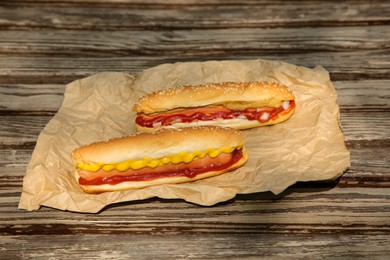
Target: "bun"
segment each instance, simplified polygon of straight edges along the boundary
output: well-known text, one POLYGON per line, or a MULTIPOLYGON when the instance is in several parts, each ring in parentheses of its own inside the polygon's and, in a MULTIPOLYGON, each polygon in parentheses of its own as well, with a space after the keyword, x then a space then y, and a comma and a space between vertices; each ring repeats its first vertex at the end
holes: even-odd
MULTIPOLYGON (((93 173, 80 169, 76 169, 75 174, 76 179, 83 190, 88 193, 98 193, 108 191, 114 191, 141 188, 154 185, 180 183, 193 181, 222 174, 242 166, 247 160, 248 156, 243 146, 245 140, 243 134, 236 129, 212 126, 203 126, 201 127, 189 127, 177 129, 162 129, 154 133, 140 133, 103 142, 98 142, 75 149, 72 154, 72 159, 75 164, 80 166, 84 164, 102 164, 107 165, 119 163, 131 160, 137 161, 147 158, 162 160, 171 156, 175 157, 184 152, 191 153, 197 153, 208 150, 235 149, 236 146, 242 151, 236 150, 235 154, 239 154, 233 159, 226 159, 225 163, 226 168, 211 168, 210 171, 196 174, 190 177, 182 176, 169 176, 161 175, 158 179, 127 181, 111 184, 106 184, 92 185, 79 183, 80 174, 87 172, 90 178, 94 179, 93 173)), ((190 161, 189 165, 197 164, 202 166, 209 165, 208 160, 214 164, 214 157, 219 158, 218 152, 212 156, 210 152, 210 156, 199 157, 199 160, 190 161)), ((137 172, 133 171, 134 176, 142 176, 141 170, 152 171, 146 167, 137 172)), ((188 163, 180 163, 182 169, 186 169, 188 163)), ((227 152, 223 155, 228 158, 232 158, 227 152)), ((165 165, 171 167, 177 167, 173 164, 165 165)), ((129 174, 125 171, 123 174, 129 174)), ((110 174, 117 175, 114 172, 110 174)))
POLYGON ((157 158, 182 152, 190 152, 198 150, 206 150, 207 148, 230 147, 243 145, 244 141, 244 136, 235 129, 212 126, 203 126, 201 127, 189 127, 178 129, 161 129, 154 133, 139 133, 125 137, 113 139, 105 142, 99 142, 81 147, 73 151, 72 156, 74 163, 78 163, 82 162, 86 163, 93 162, 116 163, 131 159, 132 160, 142 159, 146 157, 157 158))
POLYGON ((133 107, 134 112, 148 114, 171 110, 176 108, 197 107, 222 104, 229 108, 234 109, 253 107, 269 106, 273 107, 277 107, 281 105, 284 100, 293 100, 294 96, 291 90, 282 84, 274 82, 223 82, 221 83, 213 83, 194 86, 189 85, 185 86, 170 88, 150 93, 140 98, 133 107))

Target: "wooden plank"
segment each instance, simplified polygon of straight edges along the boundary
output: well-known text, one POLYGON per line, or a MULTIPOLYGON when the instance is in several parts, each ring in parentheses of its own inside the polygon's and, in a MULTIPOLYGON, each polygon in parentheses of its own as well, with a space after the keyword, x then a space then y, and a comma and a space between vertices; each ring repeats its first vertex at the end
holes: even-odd
MULTIPOLYGON (((389 123, 387 119, 390 113, 388 109, 383 110, 363 111, 356 111, 354 110, 350 113, 341 112, 341 127, 344 132, 347 141, 362 140, 368 141, 373 140, 383 140, 388 138, 389 134, 389 123)), ((20 140, 24 140, 21 144, 35 141, 40 132, 53 117, 55 113, 41 113, 37 115, 32 115, 28 113, 27 115, 10 113, 6 111, 6 113, 11 115, 0 115, 0 132, 4 136, 0 139, 0 143, 5 144, 18 144, 18 142, 12 142, 11 139, 20 140)))
MULTIPOLYGON (((390 188, 390 177, 388 173, 389 169, 388 155, 390 151, 390 140, 387 139, 372 141, 364 141, 364 146, 360 140, 348 141, 346 144, 351 154, 351 168, 347 170, 341 178, 334 182, 303 183, 298 185, 298 187, 310 187, 332 186, 336 185, 340 187, 386 187, 390 188)), ((0 176, 0 183, 5 187, 9 186, 8 181, 13 180, 13 185, 19 189, 22 185, 22 178, 25 174, 25 170, 31 158, 33 150, 35 147, 35 141, 30 143, 7 145, 0 145, 0 165, 1 169, 0 176), (15 171, 19 168, 20 172, 15 171)))
POLYGON ((195 55, 190 57, 185 54, 182 58, 180 55, 172 56, 131 56, 105 58, 97 57, 21 57, 18 55, 0 55, 0 84, 64 84, 80 78, 86 77, 100 72, 109 71, 123 72, 136 75, 145 69, 162 64, 179 62, 217 60, 265 59, 283 61, 298 65, 312 68, 318 65, 322 66, 330 72, 332 80, 389 79, 390 75, 390 66, 389 55, 387 51, 378 50, 380 51, 369 51, 333 52, 327 53, 323 52, 313 53, 276 55, 248 54, 244 51, 241 53, 227 53, 224 55, 211 55, 203 57, 195 55))
MULTIPOLYGON (((388 119, 390 116, 390 111, 383 109, 384 110, 364 111, 354 111, 351 113, 341 113, 341 126, 347 141, 360 140, 364 140, 368 141, 373 140, 385 140, 389 138, 390 123, 388 119)), ((38 135, 53 116, 54 115, 37 115, 33 116, 29 115, 22 115, 18 116, 12 115, 0 115, 0 144, 22 144, 26 142, 32 142, 36 141, 38 135)))
MULTIPOLYGON (((387 119, 389 115, 388 90, 388 80, 382 81, 360 81, 356 82, 342 81, 336 81, 335 85, 339 95, 339 100, 341 108, 341 125, 346 135, 346 141, 351 153, 352 169, 348 171, 340 181, 339 186, 374 186, 383 185, 388 186, 389 180, 387 176, 388 163, 387 158, 389 147, 388 139, 390 126, 387 119), (373 129, 373 125, 378 126, 373 129)), ((62 93, 65 85, 40 85, 41 88, 35 88, 37 85, 1 85, 0 89, 3 96, 0 106, 6 108, 0 118, 0 130, 2 134, 0 155, 0 165, 6 168, 21 167, 26 167, 29 160, 37 138, 40 132, 54 115, 62 100, 62 93), (43 111, 31 109, 39 99, 46 100, 50 105, 47 111, 43 111), (13 105, 20 103, 20 107, 13 105)), ((21 177, 18 184, 21 187, 21 177)))
POLYGON ((355 111, 351 113, 343 113, 340 120, 342 129, 346 137, 346 141, 359 140, 364 140, 368 141, 373 140, 382 140, 389 139, 390 127, 390 122, 386 119, 390 118, 390 111, 388 108, 387 110, 375 111, 355 111))
MULTIPOLYGON (((119 7, 123 8, 124 6, 131 7, 139 7, 164 8, 179 8, 183 6, 208 6, 243 5, 265 5, 274 4, 297 5, 295 6, 304 5, 312 5, 314 1, 306 0, 302 0, 298 1, 294 0, 226 0, 222 2, 219 0, 172 0, 168 2, 164 0, 150 0, 146 1, 142 0, 38 0, 5 0, 1 2, 9 6, 15 3, 21 3, 26 4, 29 6, 40 6, 44 5, 57 6, 69 5, 98 6, 106 6, 119 7)), ((358 4, 367 3, 367 0, 344 0, 345 3, 353 3, 358 4)), ((336 0, 323 1, 325 0, 315 0, 315 3, 321 4, 321 2, 340 3, 336 0)), ((378 2, 378 0, 370 1, 370 3, 378 2)))
MULTIPOLYGON (((0 114, 10 114, 21 115, 25 113, 43 115, 54 115, 61 105, 63 100, 63 96, 65 89, 65 84, 0 84, 0 114)), ((336 89, 338 96, 338 103, 343 113, 348 113, 357 110, 386 110, 390 108, 390 95, 389 91, 390 80, 362 80, 358 81, 334 81, 333 83, 336 89)))
POLYGON ((333 82, 337 92, 338 97, 337 101, 343 112, 352 112, 356 110, 386 110, 390 109, 390 91, 389 93, 390 80, 363 80, 355 81, 337 81, 333 82))
POLYGON ((376 235, 358 234, 350 235, 336 233, 315 236, 310 234, 301 235, 291 234, 276 235, 268 233, 265 228, 262 234, 210 234, 206 235, 200 234, 192 234, 176 235, 174 230, 171 234, 157 234, 153 236, 141 234, 117 235, 101 235, 65 236, 61 235, 45 236, 34 236, 36 235, 4 237, 7 257, 14 259, 37 259, 48 258, 74 259, 82 255, 92 259, 155 259, 157 255, 159 259, 188 259, 192 258, 209 259, 225 259, 229 258, 240 259, 281 258, 328 258, 348 258, 352 255, 355 257, 377 259, 385 259, 390 253, 387 246, 388 242, 388 235, 376 235), (28 250, 19 250, 20 247, 24 248, 29 245, 28 250))
MULTIPOLYGON (((383 144, 379 148, 376 142, 367 142, 363 147, 359 141, 347 142, 347 146, 351 153, 351 168, 345 172, 343 176, 336 182, 330 183, 325 182, 303 183, 296 186, 301 187, 316 187, 336 185, 340 187, 386 187, 390 188, 390 177, 388 173, 389 166, 388 157, 390 149, 390 141, 390 139, 378 141, 383 144)), ((31 158, 32 152, 36 143, 25 143, 27 144, 10 146, 4 145, 0 145, 0 166, 2 170, 0 174, 0 181, 2 188, 10 187, 9 181, 12 180, 13 187, 17 187, 17 191, 22 185, 22 179, 25 174, 25 170, 31 158), (17 168, 21 172, 16 172, 17 168)))
POLYGON ((37 55, 53 55, 83 57, 81 56, 96 57, 119 57, 125 55, 155 56, 162 55, 199 56, 246 52, 250 54, 254 53, 263 54, 309 53, 318 51, 335 52, 358 50, 366 50, 385 49, 389 47, 390 30, 388 26, 373 26, 367 27, 362 26, 358 27, 325 27, 320 29, 316 28, 273 28, 271 35, 269 29, 254 28, 242 29, 207 30, 139 31, 120 30, 99 32, 100 31, 58 30, 43 30, 38 33, 31 31, 24 31, 12 30, 0 31, 0 53, 4 54, 37 55))
MULTIPOLYGON (((20 167, 22 171, 19 175, 18 183, 14 184, 20 187, 22 186, 20 180, 21 182, 20 176, 24 176, 26 170, 23 168, 26 168, 31 158, 32 153, 35 146, 35 142, 30 143, 26 143, 22 145, 6 145, 0 144, 0 167, 1 171, 0 175, 1 185, 4 185, 5 182, 10 176, 8 171, 16 168, 20 167)), ((12 173, 12 175, 14 178, 16 173, 12 173)))
POLYGON ((0 145, 22 145, 26 143, 36 142, 39 134, 50 120, 52 117, 52 115, 46 116, 33 116, 29 115, 25 116, 5 115, 0 115, 0 145))
POLYGON ((65 88, 65 84, 19 84, 15 85, 11 84, 0 84, 0 113, 15 114, 15 111, 27 111, 31 114, 38 111, 40 115, 48 112, 53 115, 58 110, 62 103, 65 88))
POLYGON ((225 5, 220 3, 209 5, 194 5, 192 0, 191 5, 172 5, 168 9, 166 5, 142 5, 130 6, 126 8, 122 5, 115 4, 99 6, 94 3, 90 5, 77 5, 72 2, 63 2, 49 4, 46 0, 46 4, 39 3, 39 8, 31 4, 25 5, 10 2, 2 3, 0 10, 2 17, 0 21, 0 27, 4 28, 31 29, 54 28, 59 29, 91 29, 98 30, 102 28, 106 30, 129 29, 149 29, 154 30, 158 29, 233 28, 261 27, 265 28, 288 27, 339 26, 340 24, 347 25, 388 24, 390 20, 390 4, 385 1, 377 1, 369 3, 360 1, 347 2, 321 1, 308 1, 273 4, 271 2, 247 5, 241 4, 229 4, 225 5))
POLYGON ((0 34, 0 69, 0 83, 16 83, 9 80, 17 78, 19 83, 67 83, 73 80, 106 70, 126 72, 136 74, 147 68, 164 63, 229 59, 238 59, 259 58, 280 60, 303 66, 311 67, 322 65, 330 71, 333 80, 370 79, 389 79, 389 64, 388 41, 383 39, 390 38, 390 30, 385 26, 374 26, 369 29, 362 27, 352 29, 348 28, 323 28, 322 30, 306 28, 296 29, 274 29, 271 35, 268 30, 256 29, 213 31, 204 31, 200 30, 164 32, 90 32, 64 31, 60 32, 48 31, 43 31, 38 35, 27 32, 9 31, 0 34))
POLYGON ((260 194, 241 195, 237 198, 213 207, 202 207, 176 200, 167 200, 151 199, 112 206, 96 215, 77 214, 44 208, 36 212, 19 211, 14 207, 16 197, 5 196, 6 200, 0 208, 0 228, 1 240, 6 249, 7 256, 41 257, 49 248, 52 257, 68 252, 61 258, 66 259, 84 251, 97 256, 108 255, 118 257, 124 254, 128 257, 152 256, 156 253, 160 256, 195 255, 205 258, 212 257, 216 254, 222 257, 234 255, 255 257, 260 251, 264 254, 279 256, 302 256, 320 256, 339 257, 344 254, 349 255, 351 249, 356 247, 354 253, 359 255, 384 256, 390 251, 387 245, 390 228, 389 218, 390 206, 388 202, 390 197, 389 189, 345 188, 326 189, 290 189, 282 196, 266 199, 260 194), (27 245, 32 250, 14 250, 17 245, 27 245), (187 246, 177 248, 178 239, 187 246), (130 245, 135 250, 129 250, 130 245))
MULTIPOLYGON (((0 209, 0 222, 4 225, 16 225, 7 227, 1 226, 0 235, 14 235, 28 233, 32 225, 69 225, 68 234, 92 234, 96 232, 110 234, 124 234, 136 227, 141 232, 153 235, 155 230, 146 230, 157 225, 172 231, 179 224, 178 232, 190 232, 213 233, 218 231, 224 233, 240 233, 254 225, 280 224, 273 229, 273 233, 284 233, 282 226, 296 226, 295 234, 303 234, 317 232, 324 234, 332 232, 323 227, 330 226, 335 228, 343 224, 346 232, 353 232, 353 227, 364 233, 368 227, 364 224, 368 221, 372 227, 387 227, 382 232, 390 233, 390 219, 386 217, 390 212, 390 189, 379 187, 375 189, 361 187, 333 188, 290 188, 278 196, 266 192, 240 195, 236 198, 219 204, 213 207, 202 207, 176 199, 168 200, 153 198, 145 200, 122 203, 110 206, 98 214, 89 214, 87 219, 84 214, 78 214, 45 208, 32 212, 16 209, 13 204, 18 200, 13 187, 8 190, 3 190, 2 195, 7 192, 15 194, 3 197, 8 198, 0 209), (81 227, 92 224, 95 230, 89 230, 81 227), (112 221, 120 219, 118 226, 110 225, 112 221), (298 229, 304 223, 309 227, 304 230, 298 229), (346 210, 350 218, 341 218, 346 210), (166 214, 158 214, 162 211, 166 214), (134 226, 124 227, 130 224, 134 226)), ((37 230, 37 234, 57 234, 55 228, 51 230, 37 230)), ((254 231, 251 233, 261 233, 261 230, 254 231)))

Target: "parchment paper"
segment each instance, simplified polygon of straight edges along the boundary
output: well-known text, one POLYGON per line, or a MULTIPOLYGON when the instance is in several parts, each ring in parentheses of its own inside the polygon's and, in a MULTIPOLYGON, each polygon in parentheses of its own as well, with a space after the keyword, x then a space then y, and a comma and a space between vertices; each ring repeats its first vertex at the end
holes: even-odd
POLYGON ((244 61, 217 61, 165 64, 145 70, 137 76, 112 72, 101 73, 75 81, 67 85, 62 106, 40 134, 23 182, 23 189, 19 205, 19 209, 36 210, 43 206, 70 211, 96 213, 110 204, 156 197, 169 199, 178 198, 201 205, 212 205, 233 198, 238 194, 270 191, 277 194, 298 181, 310 181, 336 179, 350 166, 349 153, 344 142, 344 136, 339 125, 339 111, 336 92, 330 80, 328 72, 320 66, 311 69, 282 62, 265 60, 246 60, 244 61), (126 135, 136 131, 133 124, 134 112, 130 111, 136 99, 148 92, 164 88, 182 85, 229 81, 263 81, 278 81, 292 89, 296 96, 296 111, 288 121, 277 125, 244 130, 249 158, 246 165, 236 170, 219 176, 184 184, 163 185, 134 190, 97 194, 93 195, 84 193, 79 187, 74 177, 74 168, 70 155, 76 147, 98 141, 126 135))

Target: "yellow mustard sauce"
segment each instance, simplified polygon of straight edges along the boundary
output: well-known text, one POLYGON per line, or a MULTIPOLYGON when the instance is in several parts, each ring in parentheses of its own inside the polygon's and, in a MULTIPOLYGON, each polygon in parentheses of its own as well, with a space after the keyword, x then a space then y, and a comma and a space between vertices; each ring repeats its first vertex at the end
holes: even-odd
POLYGON ((229 153, 233 152, 237 148, 241 150, 242 146, 237 147, 221 148, 217 149, 211 148, 204 151, 182 152, 169 156, 156 159, 146 157, 142 159, 136 160, 129 160, 118 163, 109 164, 105 163, 85 163, 83 162, 76 164, 79 169, 95 172, 101 169, 105 171, 117 170, 120 171, 125 171, 130 168, 135 170, 140 169, 144 167, 156 168, 156 167, 165 165, 170 163, 174 164, 178 164, 183 162, 187 163, 191 162, 194 158, 202 158, 207 155, 213 158, 217 157, 220 153, 229 153))

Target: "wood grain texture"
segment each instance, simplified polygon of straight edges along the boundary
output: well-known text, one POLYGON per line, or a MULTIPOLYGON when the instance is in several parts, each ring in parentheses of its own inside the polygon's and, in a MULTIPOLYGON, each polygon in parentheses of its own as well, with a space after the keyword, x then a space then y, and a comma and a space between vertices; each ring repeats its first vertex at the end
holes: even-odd
POLYGON ((302 27, 308 25, 318 27, 325 26, 354 25, 365 24, 363 25, 389 24, 389 17, 385 15, 390 11, 387 4, 382 1, 337 1, 305 1, 299 2, 293 1, 274 4, 272 0, 261 3, 242 4, 238 1, 231 2, 231 4, 223 4, 212 1, 199 5, 192 1, 188 5, 185 1, 181 1, 181 5, 167 5, 159 1, 143 4, 128 2, 129 6, 116 3, 110 4, 110 1, 101 2, 102 5, 91 2, 84 2, 84 5, 79 5, 73 1, 48 1, 44 4, 37 5, 30 1, 28 5, 24 4, 12 3, 2 4, 0 11, 3 15, 0 25, 1 27, 23 29, 45 29, 49 28, 64 29, 78 28, 84 30, 91 29, 95 30, 142 29, 154 30, 189 29, 211 29, 261 27, 265 28, 282 27, 302 27))
POLYGON ((166 55, 185 56, 192 56, 196 54, 202 56, 210 54, 215 55, 221 54, 246 52, 250 54, 281 54, 299 52, 305 52, 310 53, 318 51, 329 52, 333 51, 337 52, 355 50, 378 50, 390 48, 389 40, 390 32, 387 26, 357 26, 352 29, 344 27, 302 28, 274 28, 271 35, 269 29, 258 28, 222 29, 216 29, 202 30, 198 29, 188 30, 153 31, 141 30, 137 31, 121 30, 110 31, 76 30, 45 30, 38 33, 34 31, 6 30, 0 33, 0 54, 21 54, 53 56, 58 54, 82 57, 115 57, 143 55, 148 56, 166 55))
POLYGON ((386 1, 351 0, 343 1, 219 0, 176 0, 172 1, 108 0, 16 0, 0 2, 0 245, 0 259, 74 259, 82 255, 89 259, 228 259, 288 258, 319 259, 387 259, 390 254, 390 122, 390 4, 386 1), (340 109, 340 125, 345 135, 346 144, 351 153, 351 168, 335 181, 298 183, 277 195, 267 192, 241 195, 212 207, 203 207, 177 200, 166 200, 155 198, 111 205, 97 214, 82 214, 61 211, 44 207, 38 211, 30 212, 17 209, 24 175, 40 132, 56 113, 61 105, 66 84, 77 79, 105 71, 116 71, 136 75, 145 69, 161 64, 188 61, 255 59, 259 58, 283 61, 312 68, 319 65, 328 70, 337 92, 340 109))
POLYGON ((162 257, 189 256, 193 254, 200 258, 213 258, 218 254, 221 258, 234 256, 253 257, 259 254, 269 254, 273 256, 298 257, 309 257, 351 255, 350 250, 354 250, 352 255, 356 256, 372 254, 382 256, 389 253, 387 245, 390 226, 388 216, 390 208, 387 202, 390 196, 389 189, 378 189, 354 188, 353 192, 349 189, 334 188, 330 189, 291 189, 280 197, 265 196, 263 200, 261 194, 243 196, 215 207, 201 207, 176 201, 161 201, 153 198, 143 202, 124 203, 113 206, 97 215, 87 215, 43 209, 37 212, 19 212, 12 207, 12 202, 4 203, 2 210, 3 216, 8 215, 6 219, 0 219, 4 224, 0 230, 5 247, 12 248, 12 243, 20 243, 33 250, 7 250, 13 255, 27 257, 42 257, 49 248, 54 257, 66 250, 65 259, 71 258, 75 254, 90 252, 92 256, 115 256, 150 257, 158 255, 162 257), (177 247, 179 236, 181 243, 186 243, 186 247, 177 247), (130 250, 129 245, 138 249, 130 250))
POLYGON ((167 56, 141 57, 133 56, 106 58, 74 57, 67 57, 63 58, 57 57, 27 57, 19 58, 13 55, 0 56, 0 66, 6 68, 0 71, 0 84, 16 84, 21 83, 42 84, 49 83, 63 84, 104 71, 114 71, 128 73, 135 75, 147 68, 166 63, 170 63, 190 61, 224 60, 229 59, 235 60, 248 59, 269 59, 283 61, 298 65, 312 68, 318 65, 322 66, 330 72, 332 80, 350 80, 389 79, 390 69, 387 51, 370 51, 331 53, 312 53, 277 55, 251 55, 241 54, 213 55, 201 57, 177 57, 167 56), (12 60, 12 63, 6 62, 7 59, 12 60), (360 67, 354 66, 358 63, 360 67))

